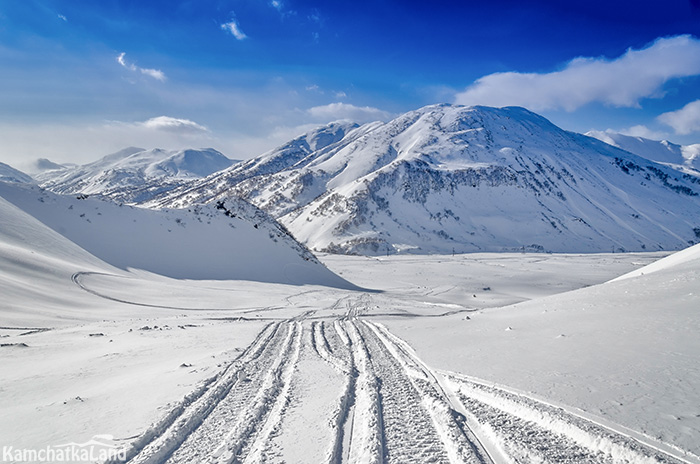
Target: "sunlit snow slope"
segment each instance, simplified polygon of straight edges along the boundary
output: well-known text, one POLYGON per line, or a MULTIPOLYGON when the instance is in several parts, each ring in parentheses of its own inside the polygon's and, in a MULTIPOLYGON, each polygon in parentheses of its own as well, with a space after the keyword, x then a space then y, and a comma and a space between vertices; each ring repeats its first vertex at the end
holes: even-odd
POLYGON ((626 135, 611 131, 588 131, 586 135, 593 137, 612 145, 648 159, 659 162, 690 167, 696 169, 700 168, 700 144, 687 145, 683 146, 672 143, 666 140, 659 141, 651 140, 646 138, 626 135))
POLYGON ((25 183, 29 183, 33 182, 32 177, 4 163, 0 163, 0 181, 12 182, 25 183))
MULTIPOLYGON (((630 153, 590 137, 562 130, 543 118, 520 107, 498 108, 433 105, 400 116, 386 124, 374 123, 332 132, 333 126, 322 129, 338 135, 314 150, 306 145, 303 150, 287 151, 284 147, 191 184, 162 199, 158 204, 181 207, 192 203, 212 201, 235 192, 280 219, 298 239, 314 250, 347 253, 379 254, 409 251, 417 253, 435 252, 512 251, 598 252, 679 249, 700 240, 700 173, 690 168, 684 172, 630 153)), ((315 133, 309 133, 289 144, 298 146, 315 133)))
POLYGON ((179 210, 150 210, 115 204, 90 198, 56 195, 34 186, 0 183, 0 196, 12 203, 92 254, 119 268, 137 268, 170 277, 189 279, 233 279, 294 284, 314 284, 347 287, 350 285, 330 271, 265 213, 238 199, 223 200, 219 203, 179 210))
POLYGON ((44 164, 53 169, 46 169, 35 176, 40 185, 56 193, 65 194, 74 194, 79 193, 104 195, 121 202, 139 202, 147 200, 153 195, 167 191, 189 180, 203 177, 231 166, 235 162, 214 149, 190 149, 174 151, 159 149, 144 150, 140 148, 130 147, 102 158, 95 162, 80 166, 63 166, 51 165, 44 160, 44 164))

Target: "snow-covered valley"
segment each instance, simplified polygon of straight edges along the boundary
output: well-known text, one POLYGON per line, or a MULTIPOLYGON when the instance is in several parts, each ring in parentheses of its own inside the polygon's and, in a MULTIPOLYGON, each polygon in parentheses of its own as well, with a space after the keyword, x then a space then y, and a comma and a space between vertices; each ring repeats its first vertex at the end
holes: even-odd
POLYGON ((513 463, 517 462, 700 463, 700 297, 700 208, 695 148, 608 133, 592 134, 608 142, 564 131, 525 109, 435 105, 405 114, 386 124, 339 122, 317 128, 257 158, 237 163, 212 149, 168 151, 128 148, 86 165, 60 165, 44 160, 34 177, 0 164, 0 400, 0 443, 3 461, 47 461, 32 452, 111 451, 112 455, 75 461, 154 463, 197 462, 421 463, 426 462, 513 463), (357 256, 319 252, 367 253, 357 256))
POLYGON ((696 246, 644 273, 644 267, 667 253, 568 255, 546 254, 482 254, 381 257, 321 256, 327 267, 360 288, 353 290, 310 284, 296 285, 248 280, 179 280, 133 269, 123 270, 101 261, 4 200, 1 218, 2 352, 4 371, 0 386, 4 403, 0 437, 16 452, 70 443, 85 444, 97 435, 105 436, 133 462, 622 462, 700 462, 698 445, 700 373, 697 364, 699 250, 696 246), (640 275, 604 283, 634 270, 640 275))

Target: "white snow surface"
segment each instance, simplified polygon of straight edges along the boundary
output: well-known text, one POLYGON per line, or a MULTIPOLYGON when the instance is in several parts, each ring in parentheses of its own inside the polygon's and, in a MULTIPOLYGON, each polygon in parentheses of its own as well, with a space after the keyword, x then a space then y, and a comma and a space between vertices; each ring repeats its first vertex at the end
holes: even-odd
POLYGON ((668 163, 674 165, 683 165, 697 169, 700 169, 700 144, 696 144, 683 146, 664 140, 659 141, 647 139, 643 137, 626 135, 610 130, 605 131, 589 131, 585 135, 598 139, 611 145, 633 153, 644 158, 662 163, 668 163))
POLYGON ((33 183, 34 181, 32 177, 6 164, 0 162, 0 181, 8 182, 25 183, 33 183))
POLYGON ((121 269, 139 269, 175 278, 228 280, 233 279, 294 284, 349 285, 327 269, 311 254, 265 213, 235 198, 222 201, 220 205, 195 206, 181 210, 154 210, 118 205, 109 201, 75 196, 57 195, 35 186, 24 186, 0 182, 0 197, 14 204, 95 256, 121 269))
MULTIPOLYGON (((0 358, 3 363, 0 444, 18 449, 37 449, 109 435, 138 462, 187 462, 232 458, 240 461, 345 462, 359 456, 365 462, 491 462, 483 456, 528 462, 699 462, 700 394, 698 287, 700 263, 696 247, 661 261, 662 269, 613 283, 608 280, 664 258, 666 253, 560 255, 519 253, 378 257, 322 256, 324 263, 356 285, 378 289, 382 293, 309 285, 285 285, 245 280, 179 280, 140 271, 124 271, 98 259, 0 197, 0 358)), ((1 197, 19 194, 15 186, 4 188, 1 197)))
POLYGON ((313 151, 302 136, 289 146, 303 146, 304 150, 286 146, 163 195, 153 205, 176 207, 215 200, 235 192, 279 219, 297 239, 316 251, 377 255, 397 252, 436 253, 491 251, 517 251, 594 252, 680 249, 698 241, 696 217, 700 217, 700 173, 688 166, 661 164, 583 135, 564 131, 537 115, 520 107, 499 108, 432 105, 400 116, 387 123, 372 123, 343 132, 335 130, 333 142, 313 151))
POLYGON ((40 185, 56 193, 67 194, 98 194, 111 197, 116 200, 134 203, 147 200, 150 196, 181 184, 188 180, 204 177, 214 172, 224 169, 237 162, 228 158, 213 148, 174 150, 153 149, 147 150, 135 147, 129 147, 85 165, 77 166, 62 166, 46 163, 42 163, 53 168, 40 171, 35 176, 40 185))
POLYGON ((697 263, 700 259, 700 244, 682 250, 648 265, 612 280, 616 281, 628 279, 633 277, 637 277, 656 272, 670 270, 685 264, 686 263, 697 263))

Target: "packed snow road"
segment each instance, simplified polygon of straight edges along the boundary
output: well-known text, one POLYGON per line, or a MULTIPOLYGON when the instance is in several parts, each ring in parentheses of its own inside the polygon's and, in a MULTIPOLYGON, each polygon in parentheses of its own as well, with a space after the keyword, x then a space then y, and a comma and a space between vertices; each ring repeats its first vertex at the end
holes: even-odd
POLYGON ((436 372, 423 363, 408 344, 379 324, 360 317, 363 299, 345 299, 347 315, 334 318, 319 318, 309 311, 293 319, 271 322, 233 363, 186 398, 133 443, 128 456, 131 463, 253 463, 258 462, 401 463, 447 462, 456 463, 498 463, 505 462, 672 463, 683 462, 651 446, 558 408, 457 374, 436 372))

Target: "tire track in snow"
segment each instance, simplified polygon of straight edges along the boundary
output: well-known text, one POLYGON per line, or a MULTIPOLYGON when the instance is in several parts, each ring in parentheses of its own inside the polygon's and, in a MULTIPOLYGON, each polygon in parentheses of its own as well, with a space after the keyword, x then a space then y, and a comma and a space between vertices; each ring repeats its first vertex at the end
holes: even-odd
POLYGON ((342 462, 359 463, 381 463, 385 461, 384 451, 383 420, 379 395, 379 386, 368 351, 361 334, 351 320, 337 326, 339 335, 343 333, 341 337, 348 341, 356 377, 354 384, 354 402, 347 418, 343 431, 344 437, 342 462))
POLYGON ((647 445, 627 435, 615 431, 554 406, 492 386, 480 383, 455 374, 446 374, 446 381, 457 393, 460 399, 481 426, 484 433, 492 438, 513 462, 553 462, 624 463, 656 464, 661 463, 678 464, 688 462, 680 457, 672 456, 652 446, 647 445))
MULTIPOLYGON (((271 435, 281 421, 285 409, 290 400, 290 389, 292 376, 294 372, 301 348, 302 326, 301 322, 295 322, 293 339, 290 357, 286 361, 279 378, 280 388, 273 405, 261 429, 257 433, 243 462, 248 463, 265 462, 263 454, 268 443, 271 435)), ((228 458, 226 461, 231 462, 228 458)))
POLYGON ((208 389, 214 393, 202 395, 194 404, 187 408, 154 440, 142 449, 130 462, 136 463, 219 462, 233 462, 249 450, 245 447, 254 444, 259 432, 267 433, 266 426, 269 418, 273 426, 278 417, 279 406, 292 373, 301 330, 300 323, 284 322, 269 326, 264 335, 245 352, 249 354, 234 367, 226 371, 225 380, 208 389))
POLYGON ((380 380, 380 392, 384 426, 386 461, 390 463, 421 462, 485 463, 491 462, 487 455, 473 444, 465 434, 457 416, 431 378, 431 374, 425 372, 422 367, 409 358, 373 324, 363 321, 356 324, 364 337, 375 369, 380 380))
POLYGON ((394 335, 382 325, 364 321, 365 326, 371 329, 385 347, 402 367, 415 388, 422 397, 422 403, 433 421, 433 425, 443 441, 450 462, 466 462, 491 463, 499 455, 493 456, 471 429, 466 421, 463 405, 457 401, 452 391, 447 388, 438 375, 421 360, 407 343, 394 335))
POLYGON ((368 299, 346 297, 347 314, 339 319, 305 320, 312 312, 303 313, 299 317, 267 325, 238 359, 186 397, 163 418, 134 442, 127 456, 132 463, 198 462, 203 463, 276 462, 290 459, 288 452, 309 462, 346 463, 412 463, 435 462, 468 463, 514 462, 661 463, 676 464, 686 462, 677 452, 673 456, 650 444, 555 406, 460 374, 438 373, 427 366, 408 344, 382 325, 357 318, 368 299), (307 433, 304 423, 313 423, 315 431, 306 442, 297 442, 294 434, 307 433), (313 452, 305 456, 306 443, 312 443, 313 452), (323 396, 313 393, 324 384, 323 396), (322 379, 315 378, 318 372, 325 372, 322 379), (313 404, 316 412, 306 413, 313 404))
MULTIPOLYGON (((168 462, 191 462, 196 459, 202 462, 230 463, 244 454, 246 446, 255 439, 256 428, 265 423, 276 399, 281 393, 288 378, 282 376, 293 359, 295 337, 299 336, 300 327, 294 323, 282 323, 285 332, 284 338, 266 351, 268 355, 260 365, 250 366, 254 368, 240 384, 240 388, 219 405, 221 413, 215 417, 220 420, 210 422, 197 430, 197 435, 193 435, 189 447, 181 448, 184 452, 173 456, 168 462)), ((276 341, 283 337, 277 337, 276 341)))
POLYGON ((247 349, 232 363, 218 375, 208 380, 200 387, 188 395, 163 418, 149 427, 131 446, 126 455, 128 461, 134 463, 160 463, 165 461, 209 415, 241 378, 241 373, 244 366, 259 357, 279 330, 279 322, 265 327, 247 349))

